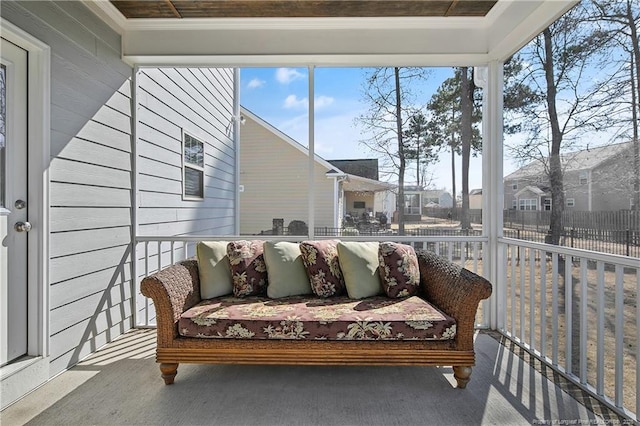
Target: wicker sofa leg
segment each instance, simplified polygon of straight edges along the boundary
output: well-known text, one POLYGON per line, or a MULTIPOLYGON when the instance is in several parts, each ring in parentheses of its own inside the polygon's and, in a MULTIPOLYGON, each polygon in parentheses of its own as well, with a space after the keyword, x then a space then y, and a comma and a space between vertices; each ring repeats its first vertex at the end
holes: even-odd
POLYGON ((470 380, 472 369, 470 366, 454 366, 453 369, 455 378, 457 382, 457 388, 464 389, 470 380))
POLYGON ((161 363, 160 368, 162 375, 163 380, 164 378, 165 385, 169 385, 174 383, 174 380, 177 373, 178 363, 161 363))

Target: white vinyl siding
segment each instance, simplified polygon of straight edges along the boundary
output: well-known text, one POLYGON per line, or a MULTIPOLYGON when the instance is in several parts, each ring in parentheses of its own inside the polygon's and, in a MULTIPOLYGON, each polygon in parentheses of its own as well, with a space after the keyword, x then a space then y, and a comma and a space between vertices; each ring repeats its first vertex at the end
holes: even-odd
POLYGON ((138 226, 140 235, 172 235, 189 234, 228 235, 234 233, 235 173, 235 151, 231 121, 233 113, 233 70, 226 68, 141 68, 138 74, 138 163, 138 226), (188 135, 203 143, 204 154, 202 167, 183 167, 183 135, 188 135), (184 169, 202 172, 204 197, 184 196, 184 169))
MULTIPOLYGON (((240 159, 240 184, 244 186, 244 192, 240 193, 240 233, 245 234, 253 234, 272 229, 272 219, 277 218, 284 219, 285 228, 293 220, 301 220, 308 224, 308 178, 309 162, 308 155, 249 117, 246 117, 246 123, 241 126, 240 159)), ((334 179, 325 177, 329 169, 316 162, 314 169, 315 211, 315 227, 334 227, 335 201, 334 179)))

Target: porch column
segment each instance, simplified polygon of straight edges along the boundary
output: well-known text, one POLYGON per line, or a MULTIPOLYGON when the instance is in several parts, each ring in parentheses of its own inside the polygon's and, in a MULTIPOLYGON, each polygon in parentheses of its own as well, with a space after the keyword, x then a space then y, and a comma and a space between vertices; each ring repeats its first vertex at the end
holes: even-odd
POLYGON ((309 166, 308 175, 308 238, 313 240, 315 232, 315 169, 315 141, 314 122, 315 116, 314 89, 314 67, 309 65, 308 70, 309 79, 308 80, 308 109, 309 113, 308 122, 308 162, 309 166))
POLYGON ((506 259, 497 240, 503 236, 503 87, 504 80, 503 73, 503 63, 499 61, 490 61, 486 67, 476 69, 476 84, 483 88, 483 119, 482 123, 483 145, 482 151, 483 165, 483 236, 487 237, 488 241, 483 252, 483 275, 491 281, 494 287, 492 298, 483 305, 484 325, 488 325, 493 329, 504 327, 503 323, 505 304, 505 284, 504 275, 506 259))

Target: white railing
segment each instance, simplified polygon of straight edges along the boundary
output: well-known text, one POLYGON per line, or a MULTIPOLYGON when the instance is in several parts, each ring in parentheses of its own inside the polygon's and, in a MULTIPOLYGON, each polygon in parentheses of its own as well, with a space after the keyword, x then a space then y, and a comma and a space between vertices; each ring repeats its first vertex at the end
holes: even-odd
MULTIPOLYGON (((138 328, 155 327, 155 310, 151 301, 140 293, 139 284, 143 278, 168 266, 194 256, 197 242, 202 241, 222 240, 229 241, 244 239, 258 238, 262 240, 291 240, 297 237, 281 236, 201 236, 194 237, 188 236, 171 237, 167 236, 155 237, 146 237, 140 236, 136 238, 136 261, 134 265, 135 287, 134 295, 135 313, 135 323, 138 328)), ((388 235, 383 237, 376 236, 338 237, 342 241, 396 241, 412 245, 417 249, 428 249, 479 274, 482 274, 482 252, 487 239, 483 237, 474 237, 432 236, 424 237, 388 235)), ((478 327, 486 327, 488 323, 489 302, 485 300, 480 307, 477 319, 478 327)), ((316 239, 329 239, 337 237, 316 237, 316 239)))
POLYGON ((560 373, 618 413, 633 419, 640 405, 640 357, 637 349, 640 337, 640 259, 593 252, 507 238, 501 238, 500 243, 499 264, 503 265, 496 293, 498 309, 498 326, 500 331, 549 366, 560 373))

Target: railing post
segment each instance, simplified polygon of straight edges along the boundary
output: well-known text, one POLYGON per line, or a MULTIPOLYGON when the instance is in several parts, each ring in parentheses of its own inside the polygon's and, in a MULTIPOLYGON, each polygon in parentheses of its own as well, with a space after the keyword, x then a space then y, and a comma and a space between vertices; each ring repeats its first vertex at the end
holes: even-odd
POLYGON ((629 230, 627 227, 626 232, 626 256, 630 256, 631 235, 631 233, 630 228, 629 230))

